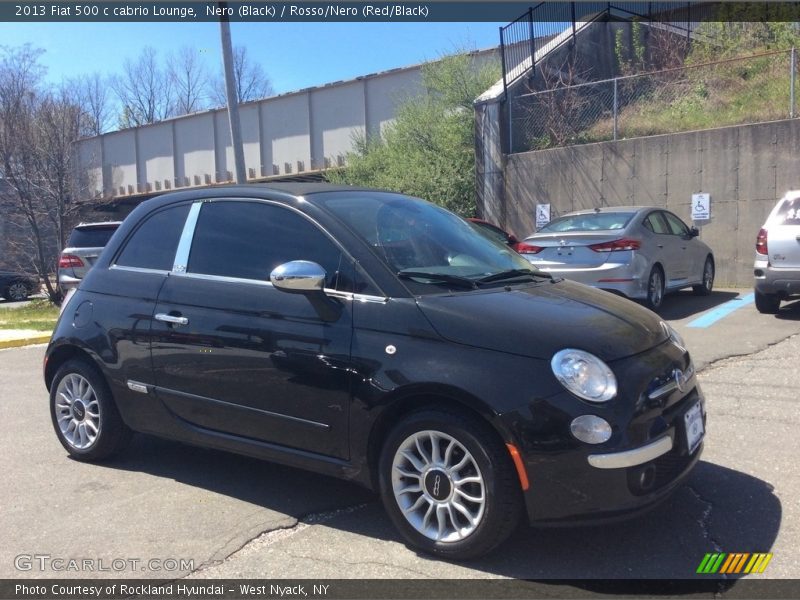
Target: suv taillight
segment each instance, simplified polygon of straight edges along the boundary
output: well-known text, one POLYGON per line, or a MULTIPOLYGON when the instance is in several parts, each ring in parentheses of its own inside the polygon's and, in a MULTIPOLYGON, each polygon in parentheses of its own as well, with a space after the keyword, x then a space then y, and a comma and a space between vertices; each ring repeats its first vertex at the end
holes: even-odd
POLYGON ((596 252, 610 252, 615 251, 638 250, 642 243, 638 240, 624 238, 618 240, 590 245, 587 247, 596 252))
POLYGON ((768 255, 768 250, 767 231, 765 228, 761 228, 758 234, 756 244, 756 253, 764 255, 768 255))
POLYGON ((62 255, 59 260, 58 267, 61 268, 65 268, 84 267, 83 261, 78 257, 74 255, 62 255))

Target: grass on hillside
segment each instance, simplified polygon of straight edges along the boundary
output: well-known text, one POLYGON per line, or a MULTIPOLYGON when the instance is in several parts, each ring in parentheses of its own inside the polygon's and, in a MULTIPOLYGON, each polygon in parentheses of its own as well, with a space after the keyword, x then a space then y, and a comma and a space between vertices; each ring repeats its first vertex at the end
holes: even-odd
MULTIPOLYGON (((746 57, 739 60, 629 78, 618 79, 617 139, 621 139, 714 128, 790 118, 790 79, 789 54, 746 57)), ((613 86, 604 85, 579 88, 563 112, 548 113, 545 106, 535 108, 538 119, 567 134, 561 144, 556 137, 537 131, 530 138, 531 149, 541 149, 565 145, 613 140, 613 86)))
POLYGON ((0 329, 26 329, 47 332, 52 332, 59 314, 59 308, 55 306, 47 300, 34 300, 22 307, 4 309, 0 310, 0 329))

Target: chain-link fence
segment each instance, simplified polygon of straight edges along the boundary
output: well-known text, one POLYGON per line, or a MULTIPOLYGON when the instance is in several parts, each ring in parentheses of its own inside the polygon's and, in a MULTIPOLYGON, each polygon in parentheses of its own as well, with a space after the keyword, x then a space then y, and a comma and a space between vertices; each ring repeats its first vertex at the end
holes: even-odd
POLYGON ((727 60, 576 85, 564 85, 518 96, 511 100, 511 151, 518 152, 563 146, 768 121, 796 117, 795 88, 797 68, 796 50, 792 49, 727 60))

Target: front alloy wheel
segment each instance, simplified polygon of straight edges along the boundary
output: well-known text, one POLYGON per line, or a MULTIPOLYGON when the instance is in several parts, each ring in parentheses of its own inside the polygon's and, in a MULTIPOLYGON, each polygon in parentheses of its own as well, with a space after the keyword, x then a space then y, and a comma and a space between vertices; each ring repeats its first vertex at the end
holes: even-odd
POLYGON ((55 432, 62 446, 76 459, 86 461, 100 460, 111 456, 123 448, 129 440, 132 432, 124 423, 117 409, 109 388, 100 372, 85 359, 73 359, 62 365, 56 373, 50 386, 50 405, 51 417, 55 432))
POLYGON ((478 557, 490 551, 506 539, 516 526, 522 511, 522 497, 519 480, 508 452, 498 435, 481 419, 453 409, 427 409, 407 415, 390 433, 383 448, 379 465, 380 488, 384 506, 395 525, 411 545, 429 553, 450 559, 463 560, 478 557))
POLYGON ((437 542, 449 542, 464 539, 474 532, 480 523, 485 511, 486 495, 484 479, 474 458, 464 446, 451 436, 439 431, 426 430, 411 435, 403 441, 395 453, 392 466, 392 486, 395 499, 410 524, 422 535, 437 542))

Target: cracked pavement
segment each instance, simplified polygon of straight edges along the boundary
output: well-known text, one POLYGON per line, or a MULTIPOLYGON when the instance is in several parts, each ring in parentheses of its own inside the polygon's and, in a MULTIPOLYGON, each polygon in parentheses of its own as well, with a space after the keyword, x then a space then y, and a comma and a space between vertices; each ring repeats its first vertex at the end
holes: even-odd
POLYGON ((706 552, 774 552, 766 577, 800 578, 800 470, 796 469, 798 410, 797 358, 800 354, 800 301, 775 318, 757 314, 752 306, 741 309, 707 330, 692 330, 685 326, 697 314, 686 308, 692 296, 667 299, 663 314, 683 333, 700 369, 699 377, 708 401, 708 430, 703 458, 686 485, 656 511, 630 521, 604 526, 558 529, 519 528, 511 540, 488 558, 459 565, 416 554, 401 542, 375 496, 350 483, 238 456, 137 435, 123 457, 99 466, 70 461, 52 433, 40 371, 43 346, 0 351, 0 375, 4 380, 7 401, 0 405, 0 414, 6 426, 1 460, 7 479, 0 492, 3 518, 0 522, 0 577, 48 577, 335 578, 690 578, 706 552), (170 572, 132 570, 81 573, 15 569, 14 557, 22 554, 81 559, 182 558, 193 560, 193 568, 170 572))

